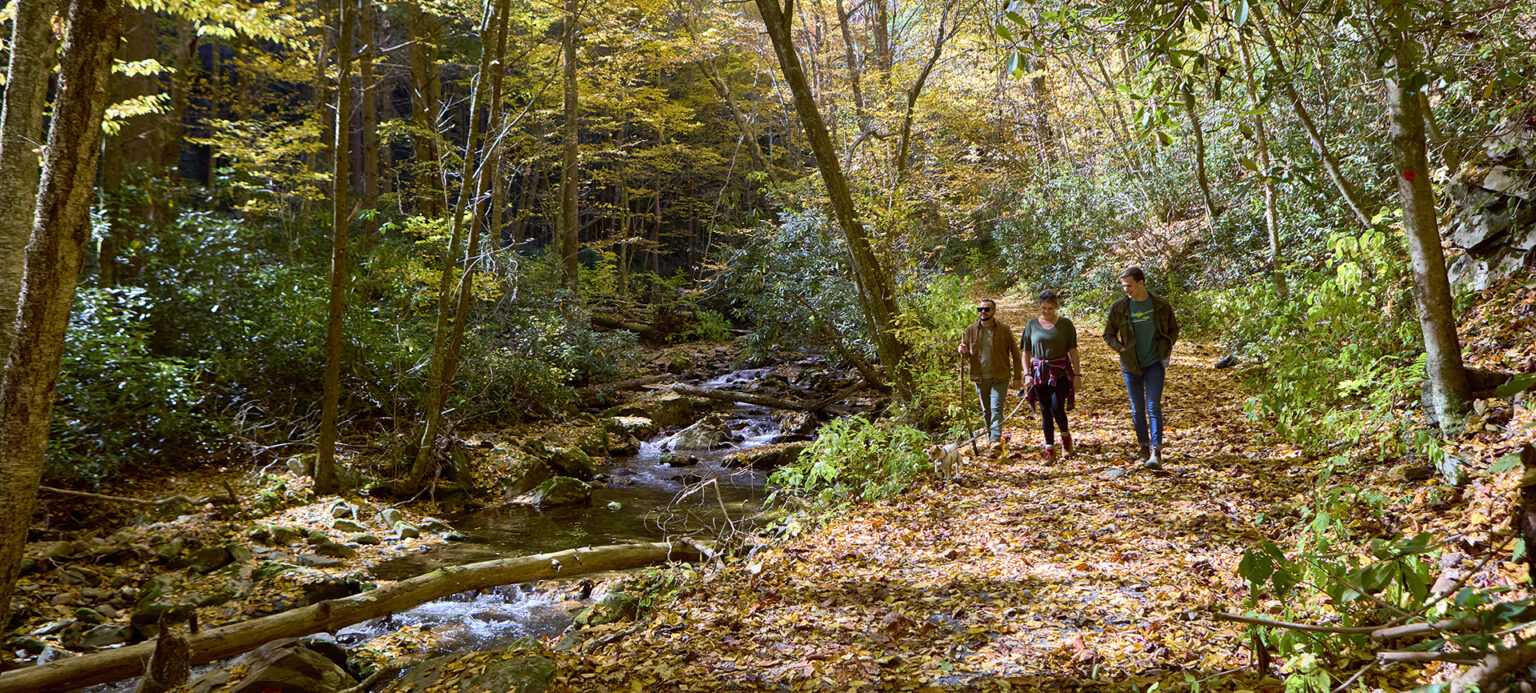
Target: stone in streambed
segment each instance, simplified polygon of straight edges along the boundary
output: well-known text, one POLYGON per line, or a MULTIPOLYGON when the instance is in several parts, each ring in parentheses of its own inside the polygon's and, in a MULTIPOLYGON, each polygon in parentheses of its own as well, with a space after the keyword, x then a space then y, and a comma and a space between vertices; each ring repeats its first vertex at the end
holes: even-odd
POLYGON ((230 563, 233 558, 230 551, 225 546, 213 546, 198 550, 189 561, 187 570, 194 573, 208 573, 230 563))
POLYGON ((339 691, 356 685, 356 680, 329 656, 289 639, 268 643, 249 653, 240 656, 231 665, 200 677, 189 684, 187 690, 197 693, 224 691, 228 693, 263 693, 267 691, 302 691, 320 693, 339 691), (236 670, 247 672, 243 678, 231 685, 230 672, 236 670))
POLYGON ((363 545, 378 545, 382 543, 380 538, 371 534, 361 534, 352 537, 348 540, 352 543, 363 545))
POLYGON ((545 482, 535 489, 532 494, 532 502, 539 507, 550 507, 590 503, 592 487, 580 479, 568 477, 556 477, 545 482))
POLYGON ((683 426, 694 420, 700 412, 709 410, 711 404, 701 399, 686 397, 670 390, 664 390, 650 393, 633 401, 609 409, 602 413, 606 417, 641 417, 649 419, 659 428, 674 428, 683 426))
POLYGON ((760 446, 730 453, 722 459, 721 464, 727 467, 751 467, 764 470, 773 469, 793 462, 806 449, 807 444, 803 442, 789 442, 760 446))
POLYGON ((332 529, 344 532, 362 532, 367 531, 365 527, 354 520, 348 519, 336 519, 332 525, 332 529))
POLYGON ((134 636, 134 630, 131 626, 117 625, 98 625, 83 634, 80 639, 79 643, 84 646, 98 648, 130 642, 134 636))
POLYGON ((541 693, 549 688, 556 672, 556 662, 544 656, 521 654, 505 650, 493 650, 433 659, 416 666, 387 689, 391 693, 468 693, 472 691, 494 691, 512 693, 541 693), (452 672, 475 672, 472 677, 452 672))
POLYGON ((420 531, 417 527, 405 522, 397 522, 394 527, 398 539, 405 539, 416 538, 420 536, 420 531))
POLYGON ((403 514, 398 509, 392 508, 387 508, 382 510, 375 516, 378 523, 391 528, 395 523, 405 520, 403 514))
POLYGON ((715 416, 710 416, 699 421, 674 435, 667 444, 670 450, 705 450, 710 449, 726 441, 729 432, 721 419, 715 416))
POLYGON ((343 544, 333 542, 329 542, 315 546, 315 553, 334 558, 355 558, 359 553, 353 548, 343 544))

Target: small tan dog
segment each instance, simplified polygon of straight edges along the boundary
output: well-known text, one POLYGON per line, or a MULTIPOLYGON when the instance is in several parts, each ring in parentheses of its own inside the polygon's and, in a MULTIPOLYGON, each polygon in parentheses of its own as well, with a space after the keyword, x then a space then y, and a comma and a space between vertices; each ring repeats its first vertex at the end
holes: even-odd
POLYGON ((957 475, 961 460, 960 448, 965 443, 956 443, 947 446, 933 445, 927 449, 927 454, 936 477, 947 483, 953 482, 957 475))

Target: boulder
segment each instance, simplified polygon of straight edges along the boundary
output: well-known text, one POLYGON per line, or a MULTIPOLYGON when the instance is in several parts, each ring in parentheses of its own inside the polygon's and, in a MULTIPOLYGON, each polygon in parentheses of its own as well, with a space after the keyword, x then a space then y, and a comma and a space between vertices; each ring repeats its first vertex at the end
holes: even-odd
POLYGON ((562 476, 553 478, 543 483, 532 492, 532 502, 539 507, 550 507, 590 503, 592 487, 580 479, 562 476))
POLYGON ((659 428, 675 428, 683 426, 694 420, 700 412, 709 410, 710 404, 705 400, 687 397, 670 390, 663 390, 650 393, 630 402, 610 408, 602 414, 606 417, 641 417, 649 419, 659 428))
POLYGON ((358 682, 348 671, 324 654, 301 644, 290 638, 268 643, 253 651, 242 655, 227 666, 200 677, 188 684, 187 689, 193 693, 211 693, 216 690, 231 693, 264 693, 268 691, 320 693, 333 693, 355 686, 358 682), (237 670, 246 671, 244 677, 231 685, 231 672, 237 670))
POLYGON ((296 564, 303 567, 324 568, 341 566, 342 562, 338 559, 314 554, 299 554, 294 559, 296 564))
POLYGON ((291 544, 299 539, 304 534, 299 531, 289 526, 276 525, 270 528, 271 544, 282 546, 291 544))
POLYGON ((603 426, 612 436, 631 436, 642 439, 647 438, 655 434, 657 430, 656 425, 651 419, 645 417, 631 416, 614 416, 603 419, 603 426))
POLYGON ((405 520, 404 516, 398 509, 392 508, 386 508, 377 514, 376 519, 379 523, 385 526, 392 526, 396 523, 405 520))
POLYGON ((162 617, 168 622, 175 623, 187 620, 193 612, 196 604, 175 593, 178 585, 175 577, 169 574, 160 574, 150 578, 140 590, 129 622, 136 626, 153 626, 161 621, 162 617))
POLYGON ((697 422, 674 435, 667 443, 668 450, 709 450, 728 441, 729 431, 721 419, 714 416, 709 416, 697 422))
POLYGON ((773 469, 792 462, 805 450, 808 444, 804 442, 786 442, 755 447, 729 453, 721 461, 722 465, 728 467, 751 467, 764 470, 773 469))
POLYGON ((87 647, 100 648, 129 642, 134 639, 135 631, 131 626, 108 624, 94 626, 80 637, 79 644, 87 647))
POLYGON ((509 471, 505 485, 506 491, 513 496, 525 494, 555 475, 548 465, 543 460, 521 455, 515 455, 505 458, 509 471))
POLYGON ((230 551, 225 546, 214 546, 201 549, 194 553, 187 566, 187 570, 196 573, 209 573, 230 563, 232 559, 230 551))
POLYGON ((324 556, 328 556, 334 558, 355 558, 359 553, 353 548, 344 544, 333 542, 329 542, 315 546, 315 553, 324 556))
POLYGON ((595 462, 583 449, 573 447, 551 449, 545 461, 549 468, 558 476, 570 477, 584 481, 589 481, 596 477, 598 471, 595 462))
POLYGON ((492 691, 512 693, 541 693, 549 688, 556 672, 556 663, 548 657, 504 650, 500 651, 475 652, 430 660, 413 668, 403 677, 384 690, 390 693, 467 693, 473 691, 492 691))
POLYGON ((360 534, 350 538, 349 541, 360 545, 378 545, 382 543, 380 538, 371 534, 360 534))
POLYGON ((363 525, 354 520, 348 519, 336 519, 332 525, 333 529, 344 532, 363 532, 367 530, 363 525))
POLYGON ((416 538, 420 536, 420 531, 417 527, 405 522, 397 522, 394 527, 395 532, 398 539, 405 539, 416 538))

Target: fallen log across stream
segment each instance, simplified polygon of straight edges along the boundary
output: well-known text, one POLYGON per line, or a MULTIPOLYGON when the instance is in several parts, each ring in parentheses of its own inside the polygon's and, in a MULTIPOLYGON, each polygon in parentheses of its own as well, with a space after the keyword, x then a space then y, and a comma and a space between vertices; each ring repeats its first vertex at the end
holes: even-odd
MULTIPOLYGON (((273 640, 336 630, 461 592, 511 584, 600 572, 638 568, 679 560, 698 560, 701 556, 697 544, 660 542, 583 548, 444 568, 353 596, 330 600, 266 617, 205 630, 186 637, 191 650, 190 665, 198 665, 246 652, 273 640)), ((155 647, 154 641, 60 660, 0 674, 0 693, 50 693, 139 676, 155 647)))
POLYGON ((762 395, 699 387, 680 383, 674 385, 670 388, 680 394, 717 400, 744 403, 776 409, 795 411, 819 411, 827 408, 866 385, 862 381, 828 398, 814 402, 800 402, 762 395))

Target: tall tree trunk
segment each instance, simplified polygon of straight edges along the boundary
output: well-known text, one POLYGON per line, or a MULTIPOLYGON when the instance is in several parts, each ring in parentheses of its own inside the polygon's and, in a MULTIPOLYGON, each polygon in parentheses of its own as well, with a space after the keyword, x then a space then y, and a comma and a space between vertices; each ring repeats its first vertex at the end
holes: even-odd
POLYGON ((1397 175, 1399 199, 1404 212, 1403 226, 1410 255, 1417 311, 1424 338, 1431 402, 1443 429, 1455 431, 1460 429, 1471 400, 1456 327, 1452 297, 1437 223, 1435 200, 1429 173, 1424 126, 1423 100, 1402 83, 1419 68, 1420 48, 1408 33, 1409 12, 1398 10, 1389 31, 1393 56, 1384 69, 1393 166, 1397 175))
POLYGON ((179 183, 181 179, 181 162, 186 113, 193 81, 191 76, 196 68, 195 60, 197 51, 198 36, 190 20, 176 17, 176 44, 174 52, 176 71, 171 77, 171 98, 162 139, 161 167, 170 186, 179 183))
POLYGON ((1259 97, 1251 58, 1245 36, 1239 32, 1239 50, 1245 72, 1245 84, 1251 108, 1255 109, 1254 122, 1256 149, 1256 160, 1264 202, 1264 215, 1270 253, 1270 269, 1277 297, 1284 301, 1288 296, 1288 287, 1281 263, 1277 207, 1274 182, 1271 169, 1267 124, 1262 111, 1264 107, 1259 97))
POLYGON ((781 8, 776 0, 756 0, 787 84, 792 92, 796 108, 826 186, 833 209, 848 246, 852 268, 864 290, 861 294, 864 312, 874 327, 876 345, 886 373, 895 383, 899 394, 909 398, 912 393, 911 381, 903 363, 907 348, 894 334, 894 318, 899 308, 882 268, 870 245, 864 228, 859 219, 842 169, 808 84, 792 41, 787 8, 781 8))
MULTIPOLYGON (((219 118, 222 92, 222 46, 216 37, 207 42, 210 50, 210 59, 207 77, 207 90, 208 108, 205 118, 206 134, 211 137, 214 131, 213 121, 219 118)), ((205 184, 209 192, 210 198, 217 197, 217 148, 209 144, 206 153, 206 177, 205 184)))
MULTIPOLYGON (((492 68, 492 50, 482 50, 478 71, 471 86, 471 95, 459 194, 452 216, 450 241, 442 262, 443 266, 439 279, 439 303, 431 354, 432 358, 424 401, 422 430, 415 457, 406 477, 397 484, 396 491, 404 494, 417 492, 434 468, 433 452, 442 424, 442 415, 450 385, 449 364, 449 346, 452 342, 450 318, 457 312, 453 281, 465 229, 465 214, 480 177, 476 171, 475 143, 480 140, 480 113, 485 86, 484 81, 492 68)), ((480 28, 481 37, 492 36, 495 17, 506 15, 507 0, 498 0, 495 9, 487 4, 480 28)))
POLYGON ((1363 226, 1371 227, 1370 216, 1366 213, 1362 197, 1347 180, 1335 156, 1331 153, 1312 118, 1294 83, 1294 76, 1288 69, 1257 3, 1251 5, 1252 19, 1258 27, 1275 69, 1281 77, 1278 81, 1291 104, 1316 153, 1322 161, 1332 181, 1341 194, 1348 208, 1363 226))
MULTIPOLYGON (((907 91, 905 106, 902 117, 897 154, 895 164, 898 185, 906 178, 909 155, 911 147, 911 133, 915 115, 915 106, 928 78, 941 56, 949 35, 946 30, 953 1, 947 1, 944 6, 936 33, 933 51, 917 77, 907 91)), ((884 4, 883 0, 880 4, 883 12, 884 4)))
POLYGON ((578 137, 579 113, 576 57, 577 21, 577 0, 564 0, 563 67, 564 97, 563 101, 564 129, 561 182, 561 241, 559 245, 563 261, 565 287, 573 292, 578 291, 579 273, 578 137))
MULTIPOLYGON (((107 139, 101 167, 101 186, 109 223, 108 230, 100 245, 99 264, 99 284, 113 287, 132 276, 132 261, 119 258, 120 254, 134 246, 140 227, 154 227, 156 206, 148 203, 156 188, 150 185, 160 154, 158 115, 147 113, 128 118, 119 124, 117 133, 107 139)), ((121 61, 133 62, 158 58, 156 17, 152 10, 125 8, 121 61)), ((113 75, 112 101, 119 102, 156 93, 159 89, 158 79, 152 75, 113 75)))
POLYGON ((353 49, 352 7, 350 0, 340 0, 336 5, 338 75, 336 84, 337 104, 334 129, 332 196, 333 238, 322 403, 322 415, 313 485, 317 494, 330 494, 339 490, 334 464, 339 410, 341 347, 346 300, 347 275, 348 173, 351 155, 349 124, 352 116, 351 68, 353 49))
POLYGON ((778 184, 776 172, 768 163, 758 142, 756 132, 737 103, 730 90, 729 86, 715 68, 712 61, 707 59, 698 61, 702 72, 730 111, 732 117, 748 146, 747 150, 755 166, 767 176, 771 185, 776 188, 778 184))
POLYGON ((430 218, 440 216, 446 206, 446 191, 442 183, 440 141, 436 133, 436 116, 441 103, 441 83, 436 61, 436 17, 422 11, 419 2, 407 2, 408 26, 411 37, 409 52, 411 67, 412 117, 416 132, 414 138, 417 165, 415 186, 417 191, 419 213, 430 218))
MULTIPOLYGON (((7 76, 0 116, 0 186, 0 234, 0 359, 9 353, 20 297, 27 244, 32 233, 40 174, 37 151, 42 139, 42 112, 54 55, 51 24, 55 3, 45 0, 17 0, 13 5, 15 13, 7 76)), ((0 609, 0 624, 4 612, 0 609)))
POLYGON ((17 313, 16 330, 0 386, 0 489, 0 622, 6 621, 43 467, 58 374, 71 307, 90 232, 89 215, 101 140, 101 125, 108 95, 109 71, 118 41, 117 28, 120 0, 70 0, 66 10, 68 24, 60 64, 60 78, 36 203, 34 225, 27 251, 21 304, 17 313))
POLYGON ((1213 201, 1206 165, 1206 150, 1202 124, 1196 108, 1196 102, 1192 87, 1186 82, 1181 88, 1181 97, 1191 128, 1195 144, 1195 157, 1196 177, 1202 196, 1209 228, 1214 234, 1216 218, 1220 215, 1213 201))
MULTIPOLYGON (((314 59, 314 73, 311 100, 313 112, 317 119, 319 147, 306 154, 306 169, 318 179, 325 168, 327 150, 334 141, 333 120, 323 117, 329 99, 328 56, 332 48, 332 29, 326 26, 333 14, 332 4, 338 0, 318 0, 316 9, 320 16, 314 59)), ((312 199, 306 195, 300 202, 300 217, 307 217, 312 199)))
MULTIPOLYGON (((358 0, 360 6, 358 15, 360 39, 363 43, 363 49, 359 57, 359 73, 361 85, 362 191, 362 208, 377 213, 380 186, 379 171, 380 147, 377 128, 379 105, 378 88, 373 71, 373 62, 377 47, 377 35, 373 0, 358 0)), ((370 244, 376 241, 379 226, 376 215, 370 214, 363 225, 370 244)))

